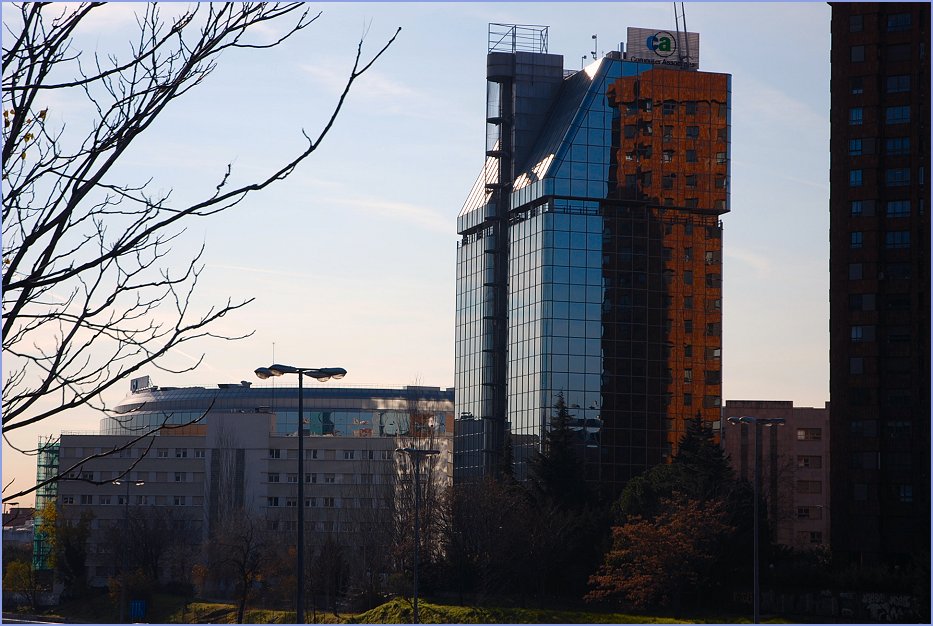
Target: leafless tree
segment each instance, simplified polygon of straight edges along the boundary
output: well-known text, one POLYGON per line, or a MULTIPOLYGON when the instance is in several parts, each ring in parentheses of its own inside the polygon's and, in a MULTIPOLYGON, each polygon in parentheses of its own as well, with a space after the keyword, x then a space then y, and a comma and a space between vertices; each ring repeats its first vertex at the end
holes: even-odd
MULTIPOLYGON (((169 370, 163 358, 172 349, 204 337, 234 338, 211 331, 214 322, 250 302, 231 300, 198 313, 190 304, 202 267, 202 251, 180 260, 170 248, 192 219, 217 214, 289 175, 318 148, 333 126, 353 83, 390 47, 398 32, 367 61, 359 41, 354 64, 333 109, 323 116, 319 132, 303 133, 306 147, 270 166, 267 175, 240 183, 231 166, 194 199, 180 204, 150 182, 118 182, 118 164, 166 109, 212 74, 222 53, 275 47, 308 27, 320 17, 301 3, 195 3, 164 16, 159 5, 147 4, 137 15, 137 30, 127 52, 94 53, 78 49, 72 35, 104 8, 104 2, 73 5, 26 3, 4 10, 2 174, 3 184, 2 344, 5 368, 2 401, 3 435, 76 408, 105 409, 101 394, 149 366, 169 370), (56 121, 55 103, 83 98, 93 112, 89 131, 56 121), (283 23, 283 34, 273 41, 257 40, 256 31, 283 23)), ((34 491, 34 487, 4 495, 4 502, 34 491)))
MULTIPOLYGON (((419 560, 425 571, 438 561, 442 547, 439 511, 448 482, 447 474, 444 470, 449 458, 449 440, 439 435, 439 426, 436 422, 439 414, 437 403, 426 398, 422 390, 416 385, 410 385, 405 403, 408 424, 404 434, 397 437, 397 444, 401 449, 409 447, 428 450, 439 450, 440 454, 425 457, 421 464, 419 520, 419 560)), ((414 546, 415 493, 414 468, 407 454, 398 453, 396 457, 397 471, 397 486, 395 492, 395 531, 394 554, 397 570, 401 571, 409 568, 414 546)))
POLYGON ((263 527, 264 521, 254 517, 248 510, 243 510, 225 520, 212 536, 208 544, 208 565, 211 577, 228 581, 232 584, 238 602, 237 623, 243 623, 246 605, 252 593, 254 584, 265 570, 274 553, 273 547, 270 543, 270 536, 263 527))

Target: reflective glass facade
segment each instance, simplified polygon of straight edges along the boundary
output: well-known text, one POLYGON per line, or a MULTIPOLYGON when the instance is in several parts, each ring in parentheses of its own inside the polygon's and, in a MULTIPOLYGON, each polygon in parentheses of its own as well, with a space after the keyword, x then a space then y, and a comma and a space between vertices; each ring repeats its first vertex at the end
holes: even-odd
MULTIPOLYGON (((500 70, 501 60, 490 61, 489 81, 496 84, 494 149, 487 143, 487 164, 459 217, 456 358, 455 480, 466 480, 497 471, 496 403, 496 357, 505 360, 505 431, 511 439, 517 476, 526 477, 526 459, 537 449, 558 393, 563 392, 584 454, 588 478, 616 487, 672 454, 686 421, 698 413, 711 423, 719 420, 721 369, 721 214, 728 210, 730 76, 628 62, 614 54, 568 76, 544 75, 529 58, 517 58, 511 74, 500 70), (517 134, 526 110, 540 119, 533 140, 509 141, 508 133, 517 134), (495 310, 497 288, 506 292, 505 342, 490 330, 502 323, 495 310), (505 246, 496 238, 504 231, 505 246)), ((538 55, 547 66, 556 55, 538 55)))
MULTIPOLYGON (((270 435, 288 435, 297 433, 298 415, 298 387, 252 387, 237 385, 224 385, 218 388, 150 388, 131 393, 115 409, 113 418, 103 418, 100 423, 100 434, 115 435, 146 432, 162 425, 174 426, 173 434, 204 434, 207 422, 212 414, 257 413, 257 419, 270 419, 270 435), (183 431, 176 427, 188 424, 183 431)), ((448 433, 448 422, 451 418, 453 389, 411 386, 395 389, 321 387, 304 387, 303 400, 307 434, 317 436, 391 437, 411 434, 413 420, 417 431, 429 430, 437 434, 448 433)))

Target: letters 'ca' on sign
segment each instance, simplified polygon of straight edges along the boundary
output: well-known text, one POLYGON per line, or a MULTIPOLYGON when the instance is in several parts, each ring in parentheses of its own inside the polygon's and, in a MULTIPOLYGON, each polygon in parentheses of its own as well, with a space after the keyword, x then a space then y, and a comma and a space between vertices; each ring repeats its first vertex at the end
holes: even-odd
POLYGON ((662 29, 653 29, 630 27, 627 30, 627 39, 626 60, 644 63, 667 65, 684 66, 694 69, 699 68, 699 34, 692 32, 679 32, 662 29))

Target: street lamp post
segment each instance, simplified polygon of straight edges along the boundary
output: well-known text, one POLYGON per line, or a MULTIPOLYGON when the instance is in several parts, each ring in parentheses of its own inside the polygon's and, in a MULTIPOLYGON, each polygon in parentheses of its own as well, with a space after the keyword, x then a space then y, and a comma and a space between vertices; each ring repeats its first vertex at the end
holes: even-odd
POLYGON ((117 485, 125 484, 126 489, 124 501, 123 546, 122 572, 121 579, 120 622, 124 623, 127 598, 127 587, 128 579, 127 575, 128 565, 129 538, 128 525, 129 499, 129 490, 131 483, 135 486, 141 486, 145 484, 143 481, 130 481, 128 478, 123 481, 112 481, 112 484, 117 485))
POLYGON ((420 520, 420 475, 421 463, 426 457, 440 454, 440 450, 432 449, 409 448, 397 448, 396 452, 406 453, 409 457, 413 466, 414 476, 415 499, 414 532, 413 589, 413 623, 419 624, 418 594, 418 571, 420 544, 419 536, 420 520))
POLYGON ((785 418, 763 418, 751 416, 727 417, 728 422, 733 425, 752 424, 755 431, 755 450, 753 491, 754 497, 753 560, 754 567, 753 574, 753 615, 755 624, 760 623, 760 591, 759 568, 759 502, 760 476, 761 438, 760 426, 764 425, 768 427, 785 425, 785 418))
POLYGON ((308 376, 322 382, 332 379, 342 379, 348 372, 342 368, 302 368, 278 364, 274 364, 267 368, 257 368, 254 373, 261 379, 267 379, 273 376, 281 376, 285 374, 298 374, 298 486, 297 503, 298 507, 296 561, 297 586, 296 595, 296 623, 305 623, 304 602, 304 442, 303 393, 303 377, 308 376))

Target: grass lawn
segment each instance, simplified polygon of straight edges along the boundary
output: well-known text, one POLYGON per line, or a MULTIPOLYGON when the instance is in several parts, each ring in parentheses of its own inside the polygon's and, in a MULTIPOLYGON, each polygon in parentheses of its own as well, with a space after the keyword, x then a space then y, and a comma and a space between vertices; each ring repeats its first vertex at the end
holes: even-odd
MULTIPOLYGON (((722 615, 695 617, 666 617, 608 612, 492 607, 473 607, 438 604, 422 601, 419 605, 421 623, 470 624, 507 624, 530 623, 555 624, 665 624, 688 623, 750 623, 748 616, 722 615)), ((217 603, 196 601, 186 604, 183 597, 164 594, 154 594, 145 619, 149 623, 200 623, 227 624, 236 622, 236 605, 232 603, 217 603)), ((396 598, 366 612, 357 614, 343 613, 336 616, 329 612, 317 611, 315 623, 348 624, 411 624, 413 619, 410 600, 396 598)), ((119 615, 106 593, 69 602, 50 612, 50 616, 92 623, 117 623, 119 615)), ((245 623, 294 623, 294 612, 263 609, 247 609, 245 623)), ((765 623, 785 623, 784 619, 771 619, 765 623)))

